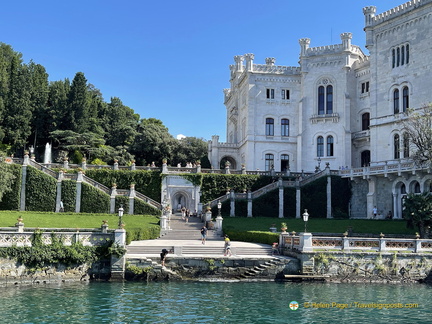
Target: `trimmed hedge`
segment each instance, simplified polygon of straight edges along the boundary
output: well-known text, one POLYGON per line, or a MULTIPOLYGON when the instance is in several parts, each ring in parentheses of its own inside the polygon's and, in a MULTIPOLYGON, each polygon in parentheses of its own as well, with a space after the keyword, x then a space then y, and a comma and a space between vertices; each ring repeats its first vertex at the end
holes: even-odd
POLYGON ((134 202, 134 214, 143 215, 154 215, 159 216, 161 215, 161 211, 158 209, 152 206, 141 200, 137 199, 135 199, 134 202))
POLYGON ((135 171, 127 170, 122 170, 96 169, 94 170, 86 170, 85 174, 96 181, 110 188, 114 182, 118 186, 116 187, 123 189, 129 189, 131 184, 135 184, 135 189, 139 192, 160 203, 161 179, 162 179, 160 171, 137 170, 135 171))
POLYGON ((63 203, 65 212, 75 212, 76 202, 76 181, 74 180, 63 180, 61 184, 61 199, 63 203))
POLYGON ((270 245, 274 243, 275 242, 279 242, 279 233, 266 232, 260 231, 246 231, 242 232, 231 230, 225 230, 224 228, 224 233, 229 236, 231 240, 249 242, 261 243, 270 245))
POLYGON ((110 209, 110 196, 107 194, 99 190, 88 184, 83 182, 82 184, 81 207, 81 213, 109 213, 110 209))
POLYGON ((11 191, 4 194, 2 199, 0 202, 0 210, 19 210, 20 206, 20 197, 22 178, 22 169, 21 165, 16 164, 12 164, 7 166, 12 172, 15 177, 13 180, 11 187, 11 191))
POLYGON ((41 171, 31 166, 27 166, 26 187, 26 210, 31 211, 55 211, 56 195, 56 188, 57 180, 41 171))
POLYGON ((141 228, 127 228, 127 223, 126 226, 126 244, 129 245, 131 241, 142 240, 157 239, 160 235, 160 226, 151 226, 145 229, 141 228))

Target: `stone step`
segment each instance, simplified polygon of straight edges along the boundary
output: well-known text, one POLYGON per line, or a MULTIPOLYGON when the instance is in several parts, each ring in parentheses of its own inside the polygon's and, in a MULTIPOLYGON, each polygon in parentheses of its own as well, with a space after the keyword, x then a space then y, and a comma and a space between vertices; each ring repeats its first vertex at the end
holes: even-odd
MULTIPOLYGON (((222 245, 217 247, 213 246, 200 245, 198 246, 182 246, 182 255, 224 255, 224 248, 222 245)), ((127 253, 130 254, 157 255, 161 253, 162 249, 166 249, 169 251, 174 249, 174 246, 167 246, 162 245, 158 246, 127 246, 127 253)), ((251 255, 263 255, 267 256, 272 255, 272 251, 271 247, 232 247, 232 251, 234 254, 239 256, 244 255, 246 256, 251 255)))

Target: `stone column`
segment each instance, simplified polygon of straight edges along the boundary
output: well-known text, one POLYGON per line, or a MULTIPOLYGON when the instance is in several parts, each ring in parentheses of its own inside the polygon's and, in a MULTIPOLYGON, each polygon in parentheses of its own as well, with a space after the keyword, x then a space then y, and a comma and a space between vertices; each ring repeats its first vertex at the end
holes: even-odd
POLYGON ((83 158, 82 160, 81 167, 84 171, 85 170, 87 169, 86 164, 87 166, 86 159, 87 158, 83 158))
POLYGON ((253 217, 253 205, 252 194, 250 190, 248 190, 247 195, 247 217, 253 217))
POLYGON ((76 203, 75 212, 78 213, 81 211, 81 200, 82 190, 83 174, 80 170, 77 175, 76 186, 76 203))
POLYGON ((327 180, 326 192, 327 198, 327 205, 326 218, 329 219, 333 218, 332 215, 331 210, 332 212, 331 203, 331 177, 329 172, 328 171, 327 180))
POLYGON ((163 160, 162 169, 162 174, 167 174, 169 173, 167 165, 167 161, 163 160))
POLYGON ((134 161, 133 159, 131 165, 130 169, 133 171, 137 170, 136 169, 135 159, 134 161))
POLYGON ((63 160, 63 168, 65 169, 69 169, 69 164, 68 159, 66 156, 63 160))
POLYGON ((312 242, 312 233, 301 233, 299 234, 300 238, 300 242, 301 250, 303 252, 311 252, 313 251, 312 242))
POLYGON ((119 170, 119 165, 117 160, 114 160, 113 170, 119 170))
POLYGON ((27 165, 23 164, 22 167, 22 179, 21 183, 20 202, 20 211, 25 211, 26 205, 26 193, 25 195, 26 189, 26 181, 27 169, 27 165))
POLYGON ((230 193, 230 217, 234 217, 235 215, 235 194, 234 190, 231 190, 230 193))
MULTIPOLYGON (((377 205, 376 200, 376 180, 375 176, 370 176, 368 180, 368 184, 369 190, 367 196, 367 209, 366 214, 368 219, 373 218, 372 214, 373 208, 377 205)), ((379 209, 379 206, 376 207, 379 209)))
POLYGON ((196 173, 201 173, 202 172, 201 169, 201 164, 199 164, 201 163, 197 164, 196 171, 196 173))
POLYGON ((115 213, 115 200, 117 193, 116 188, 118 187, 114 184, 113 184, 111 189, 110 202, 110 213, 115 213))
POLYGON ((62 195, 61 192, 62 181, 64 177, 64 173, 63 171, 59 171, 58 175, 57 184, 56 203, 56 207, 55 211, 56 213, 60 212, 61 206, 62 195))
POLYGON ((281 178, 278 180, 279 194, 279 218, 283 218, 284 216, 284 193, 283 182, 281 178))
POLYGON ((301 218, 301 191, 300 187, 299 182, 300 181, 296 180, 296 218, 301 218))
POLYGON ((134 203, 136 195, 135 192, 135 184, 131 184, 130 186, 129 197, 129 206, 128 213, 129 215, 133 215, 134 213, 134 203))

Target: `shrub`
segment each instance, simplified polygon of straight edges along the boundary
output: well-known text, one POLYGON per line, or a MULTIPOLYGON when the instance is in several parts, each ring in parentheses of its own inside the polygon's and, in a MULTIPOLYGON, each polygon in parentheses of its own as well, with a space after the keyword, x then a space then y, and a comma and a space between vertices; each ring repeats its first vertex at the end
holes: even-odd
POLYGON ((54 178, 42 172, 31 166, 27 166, 26 187, 26 210, 33 211, 55 211, 56 195, 56 190, 57 180, 54 178))

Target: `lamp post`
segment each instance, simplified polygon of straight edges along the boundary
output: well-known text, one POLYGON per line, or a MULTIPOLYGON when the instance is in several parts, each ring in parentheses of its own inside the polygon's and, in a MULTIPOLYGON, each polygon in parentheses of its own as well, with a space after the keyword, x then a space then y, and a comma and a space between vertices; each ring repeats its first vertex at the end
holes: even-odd
POLYGON ((309 216, 308 211, 307 213, 307 209, 304 210, 306 211, 302 214, 304 222, 305 222, 305 234, 307 231, 307 224, 309 216))
POLYGON ((221 210, 222 204, 219 199, 217 204, 218 210, 218 217, 222 216, 221 215, 221 210))
POLYGON ((118 226, 120 230, 122 227, 123 221, 122 223, 123 211, 124 213, 123 205, 120 205, 120 208, 118 210, 119 221, 118 226))

